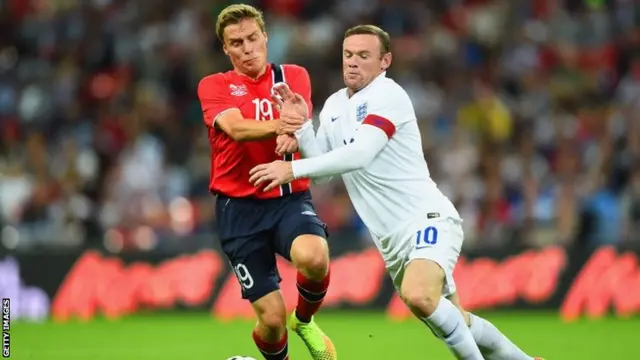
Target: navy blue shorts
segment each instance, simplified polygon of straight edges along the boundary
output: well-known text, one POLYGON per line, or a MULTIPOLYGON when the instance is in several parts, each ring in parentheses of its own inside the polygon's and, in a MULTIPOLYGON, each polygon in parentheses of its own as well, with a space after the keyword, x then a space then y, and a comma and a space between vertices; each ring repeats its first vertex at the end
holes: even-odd
POLYGON ((311 194, 307 191, 273 199, 231 198, 219 194, 216 203, 216 210, 219 234, 222 248, 230 262, 242 288, 242 298, 253 302, 278 289, 281 278, 276 267, 276 253, 291 261, 290 251, 293 242, 298 236, 308 234, 321 236, 325 239, 328 235, 326 226, 317 216, 311 201, 311 194))

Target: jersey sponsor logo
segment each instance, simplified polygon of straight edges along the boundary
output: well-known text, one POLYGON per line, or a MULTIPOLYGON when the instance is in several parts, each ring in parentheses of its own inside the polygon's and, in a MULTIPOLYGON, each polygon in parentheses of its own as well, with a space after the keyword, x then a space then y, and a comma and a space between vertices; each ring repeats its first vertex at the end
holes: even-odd
POLYGON ((367 102, 365 102, 361 104, 356 108, 356 117, 358 122, 362 122, 366 117, 368 111, 367 108, 367 102))
POLYGON ((243 85, 238 85, 230 84, 229 86, 231 93, 231 95, 236 96, 243 96, 247 95, 248 91, 246 85, 242 84, 243 85))

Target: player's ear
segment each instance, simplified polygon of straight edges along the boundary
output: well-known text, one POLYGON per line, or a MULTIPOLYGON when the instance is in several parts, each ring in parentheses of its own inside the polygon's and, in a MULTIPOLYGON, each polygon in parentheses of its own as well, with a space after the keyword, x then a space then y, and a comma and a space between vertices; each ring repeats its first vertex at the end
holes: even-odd
POLYGON ((263 34, 265 38, 265 43, 268 42, 268 36, 266 32, 263 32, 263 34))
POLYGON ((385 71, 390 67, 392 60, 392 55, 389 51, 389 53, 383 54, 381 61, 381 67, 383 71, 385 71))
POLYGON ((223 50, 226 55, 230 55, 229 54, 226 44, 223 44, 223 50))

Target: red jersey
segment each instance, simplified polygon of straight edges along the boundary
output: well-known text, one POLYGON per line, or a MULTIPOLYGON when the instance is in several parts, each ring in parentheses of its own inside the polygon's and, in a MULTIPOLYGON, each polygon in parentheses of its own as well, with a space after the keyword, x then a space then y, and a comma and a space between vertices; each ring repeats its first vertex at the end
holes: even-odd
POLYGON ((309 114, 312 114, 310 78, 305 68, 295 65, 279 65, 268 64, 265 73, 256 80, 232 71, 213 74, 202 79, 199 84, 198 93, 204 116, 204 121, 207 126, 211 152, 211 171, 209 188, 211 192, 232 197, 274 198, 308 190, 310 183, 309 179, 298 179, 267 192, 263 192, 263 187, 256 187, 249 182, 249 171, 257 165, 278 160, 290 161, 301 158, 300 153, 288 154, 279 157, 275 152, 276 146, 276 138, 241 142, 237 142, 220 129, 215 126, 215 120, 221 113, 234 108, 239 109, 245 121, 268 121, 280 118, 279 114, 272 102, 271 91, 274 81, 281 77, 293 91, 303 96, 309 107, 309 114))

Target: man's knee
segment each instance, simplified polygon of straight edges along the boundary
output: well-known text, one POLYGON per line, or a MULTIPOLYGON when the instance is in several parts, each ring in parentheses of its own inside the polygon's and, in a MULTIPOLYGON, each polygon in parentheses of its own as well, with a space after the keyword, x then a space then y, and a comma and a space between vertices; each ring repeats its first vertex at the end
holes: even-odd
POLYGON ((423 288, 408 286, 403 288, 401 296, 406 304, 411 308, 412 312, 419 317, 423 317, 431 315, 435 310, 439 303, 440 295, 438 291, 423 288))
POLYGON ((444 279, 444 272, 438 264, 430 260, 418 259, 410 262, 406 268, 401 287, 401 296, 404 301, 418 317, 425 317, 430 315, 434 312, 438 305, 442 294, 442 290, 444 279))
POLYGON ((281 337, 285 330, 286 326, 286 308, 282 295, 279 291, 275 291, 251 303, 254 309, 258 318, 258 327, 263 338, 271 338, 277 340, 281 337))
POLYGON ((321 280, 328 273, 329 254, 327 242, 324 238, 316 235, 299 235, 293 242, 291 248, 291 258, 296 268, 303 272, 304 275, 314 280, 321 280))
POLYGON ((286 314, 277 310, 271 310, 271 309, 264 312, 259 316, 259 320, 262 325, 267 328, 272 329, 278 329, 286 327, 286 314))

